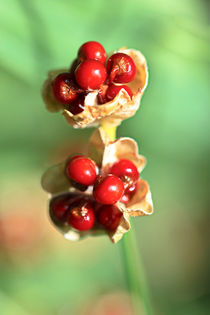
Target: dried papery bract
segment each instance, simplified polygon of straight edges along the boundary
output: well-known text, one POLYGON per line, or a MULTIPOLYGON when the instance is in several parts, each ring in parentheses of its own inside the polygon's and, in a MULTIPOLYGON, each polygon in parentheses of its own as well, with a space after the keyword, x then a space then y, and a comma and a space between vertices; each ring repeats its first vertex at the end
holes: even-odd
POLYGON ((121 137, 114 141, 111 141, 106 133, 103 128, 98 128, 91 136, 89 145, 88 150, 89 154, 93 159, 98 156, 100 156, 103 171, 108 169, 113 163, 123 158, 125 158, 133 162, 136 166, 140 173, 146 165, 146 158, 138 153, 138 146, 136 142, 132 139, 128 137, 121 137))
POLYGON ((123 215, 118 226, 116 230, 112 232, 108 232, 108 234, 110 238, 113 243, 117 243, 123 236, 125 233, 129 231, 131 226, 130 225, 129 219, 129 215, 125 210, 125 209, 122 205, 122 203, 120 203, 119 202, 118 207, 123 213, 123 215))
POLYGON ((137 184, 137 190, 130 200, 126 205, 126 210, 130 216, 140 216, 149 215, 153 213, 153 204, 150 189, 148 184, 145 180, 141 179, 140 179, 137 184))

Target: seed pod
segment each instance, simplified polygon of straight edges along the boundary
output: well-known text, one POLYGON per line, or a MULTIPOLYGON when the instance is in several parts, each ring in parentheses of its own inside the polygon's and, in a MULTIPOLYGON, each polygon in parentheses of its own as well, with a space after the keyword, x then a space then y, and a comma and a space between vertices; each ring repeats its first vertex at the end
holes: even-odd
MULTIPOLYGON (((55 76, 55 71, 50 72, 47 80, 45 81, 42 94, 45 103, 48 110, 54 112, 61 111, 69 124, 75 128, 83 128, 92 126, 96 126, 101 123, 104 123, 116 126, 120 124, 122 120, 126 119, 134 115, 140 106, 140 101, 147 85, 148 77, 148 72, 145 57, 138 50, 122 48, 117 52, 122 52, 130 56, 133 60, 136 66, 136 75, 133 81, 127 84, 133 95, 132 100, 126 90, 122 89, 113 100, 103 104, 99 104, 98 98, 99 90, 95 90, 88 93, 87 94, 84 101, 84 111, 76 115, 74 115, 61 104, 53 99, 51 91, 50 83, 55 76)), ((56 74, 59 74, 58 70, 56 74)))
MULTIPOLYGON (((122 215, 118 227, 113 231, 104 230, 100 225, 96 223, 93 228, 87 231, 77 231, 69 226, 68 224, 58 224, 58 222, 51 217, 52 222, 63 235, 69 240, 74 241, 81 239, 87 236, 95 236, 103 234, 107 234, 113 243, 118 242, 122 237, 124 233, 128 232, 130 228, 129 217, 132 216, 140 216, 153 214, 153 207, 149 185, 141 177, 137 183, 137 188, 134 194, 131 194, 130 200, 125 204, 119 201, 115 204, 122 213, 122 215)), ((94 160, 100 169, 100 174, 107 175, 112 164, 126 156, 126 159, 131 160, 137 168, 140 173, 145 166, 146 160, 142 155, 139 155, 137 143, 132 138, 120 138, 115 141, 111 141, 103 129, 99 128, 93 133, 88 146, 88 152, 87 156, 94 160)), ((87 198, 93 200, 93 187, 89 186, 84 192, 72 186, 72 184, 66 173, 66 160, 62 163, 52 167, 45 172, 42 178, 42 188, 49 193, 50 200, 55 197, 66 193, 77 194, 82 198, 87 198)))

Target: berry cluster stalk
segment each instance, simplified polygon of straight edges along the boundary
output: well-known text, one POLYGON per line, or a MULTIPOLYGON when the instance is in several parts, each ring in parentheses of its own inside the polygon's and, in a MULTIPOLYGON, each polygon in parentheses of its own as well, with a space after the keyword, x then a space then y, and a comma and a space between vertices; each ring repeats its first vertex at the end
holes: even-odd
POLYGON ((127 285, 130 292, 132 303, 133 311, 132 315, 152 315, 152 311, 150 302, 148 289, 143 265, 141 261, 138 249, 135 235, 134 226, 132 228, 122 239, 119 245, 120 247, 123 265, 124 265, 124 273, 125 271, 127 285))
MULTIPOLYGON (((138 249, 135 235, 134 226, 132 226, 131 230, 126 234, 124 236, 119 244, 120 248, 123 266, 126 279, 127 286, 131 297, 132 307, 132 315, 152 315, 152 311, 147 284, 146 278, 143 265, 141 261, 140 256, 138 249)), ((101 126, 108 135, 111 141, 114 141, 116 138, 116 127, 111 126, 104 123, 104 125, 102 122, 101 126)))

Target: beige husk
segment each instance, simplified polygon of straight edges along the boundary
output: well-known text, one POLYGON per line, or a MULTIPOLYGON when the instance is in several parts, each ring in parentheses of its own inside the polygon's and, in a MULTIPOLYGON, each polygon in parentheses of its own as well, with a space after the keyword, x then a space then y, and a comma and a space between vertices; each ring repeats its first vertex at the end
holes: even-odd
POLYGON ((101 105, 99 105, 97 100, 98 90, 89 92, 85 98, 85 108, 82 113, 75 115, 71 114, 68 110, 66 110, 64 105, 57 101, 55 99, 52 92, 52 82, 56 75, 67 70, 49 72, 48 77, 44 84, 42 92, 44 101, 48 110, 52 112, 56 112, 62 110, 64 116, 69 124, 75 128, 83 128, 91 126, 95 126, 101 123, 106 123, 107 125, 118 126, 122 120, 126 119, 134 115, 140 106, 140 101, 146 87, 147 86, 148 76, 147 66, 145 58, 138 50, 122 48, 117 51, 122 52, 127 54, 132 57, 136 65, 137 71, 135 78, 131 83, 127 84, 131 89, 133 93, 132 100, 123 88, 114 99, 114 100, 101 105))
MULTIPOLYGON (((88 148, 88 154, 97 164, 101 169, 101 174, 106 174, 110 166, 116 161, 122 158, 130 159, 136 166, 139 172, 141 172, 145 166, 146 160, 142 155, 139 155, 137 143, 132 138, 120 138, 115 141, 111 142, 103 129, 101 128, 95 130, 90 140, 88 148)), ((126 206, 120 202, 116 203, 118 207, 123 214, 119 225, 114 232, 107 232, 98 227, 86 232, 79 232, 66 225, 60 226, 53 222, 66 239, 76 241, 89 235, 94 236, 101 234, 107 233, 113 243, 118 242, 126 232, 130 230, 129 216, 140 216, 152 214, 153 210, 153 206, 151 197, 151 193, 147 182, 140 178, 138 182, 138 186, 137 191, 126 206)), ((76 192, 79 194, 92 195, 92 186, 86 191, 84 193, 75 189, 71 184, 66 175, 65 169, 66 161, 58 165, 52 167, 45 172, 42 178, 42 188, 49 193, 51 198, 59 194, 66 192, 76 192)))

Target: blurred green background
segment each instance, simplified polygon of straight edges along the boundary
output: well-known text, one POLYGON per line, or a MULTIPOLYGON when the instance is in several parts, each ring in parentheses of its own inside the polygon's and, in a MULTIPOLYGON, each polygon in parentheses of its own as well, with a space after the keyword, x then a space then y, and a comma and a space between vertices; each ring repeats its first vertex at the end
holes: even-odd
POLYGON ((46 167, 65 158, 73 147, 86 141, 93 130, 72 130, 60 114, 50 114, 46 110, 40 95, 41 86, 48 70, 68 66, 75 56, 80 45, 87 40, 96 40, 102 43, 108 53, 123 46, 140 49, 147 58, 149 69, 149 84, 136 116, 123 122, 118 131, 118 136, 129 136, 137 139, 142 154, 148 158, 148 164, 142 175, 149 181, 153 195, 155 210, 154 216, 134 219, 138 244, 146 270, 155 314, 190 315, 209 314, 209 280, 208 237, 209 223, 208 200, 209 144, 208 105, 209 97, 207 68, 209 64, 207 12, 209 8, 208 1, 194 0, 135 0, 103 1, 89 0, 85 1, 19 0, 0 0, 0 102, 1 106, 0 127, 0 307, 1 315, 49 315, 53 314, 66 315, 129 315, 129 304, 118 245, 111 244, 107 237, 90 238, 78 243, 70 243, 62 238, 49 223, 46 210, 47 196, 40 188, 40 177, 46 167))

